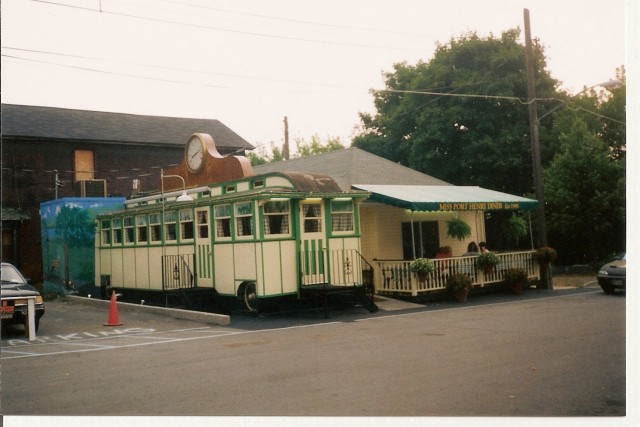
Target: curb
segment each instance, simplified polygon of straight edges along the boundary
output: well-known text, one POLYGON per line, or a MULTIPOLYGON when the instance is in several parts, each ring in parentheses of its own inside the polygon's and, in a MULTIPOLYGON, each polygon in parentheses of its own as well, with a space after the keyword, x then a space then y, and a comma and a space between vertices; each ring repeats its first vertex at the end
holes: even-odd
MULTIPOLYGON (((160 307, 135 304, 122 302, 117 302, 118 311, 127 312, 142 311, 148 313, 156 314, 184 320, 188 320, 201 323, 214 324, 224 326, 230 326, 230 316, 221 314, 160 307)), ((102 307, 109 308, 110 301, 76 296, 68 295, 64 299, 70 302, 97 307, 102 307)))

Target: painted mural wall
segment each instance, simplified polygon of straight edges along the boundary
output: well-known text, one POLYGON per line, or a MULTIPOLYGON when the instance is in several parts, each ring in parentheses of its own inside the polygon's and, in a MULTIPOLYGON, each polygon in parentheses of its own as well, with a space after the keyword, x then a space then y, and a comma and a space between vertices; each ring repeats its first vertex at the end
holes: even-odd
POLYGON ((63 294, 71 292, 87 293, 82 289, 94 289, 95 256, 94 249, 96 216, 100 214, 124 209, 125 197, 108 197, 104 198, 64 198, 40 203, 42 261, 44 276, 44 284, 45 292, 63 294))

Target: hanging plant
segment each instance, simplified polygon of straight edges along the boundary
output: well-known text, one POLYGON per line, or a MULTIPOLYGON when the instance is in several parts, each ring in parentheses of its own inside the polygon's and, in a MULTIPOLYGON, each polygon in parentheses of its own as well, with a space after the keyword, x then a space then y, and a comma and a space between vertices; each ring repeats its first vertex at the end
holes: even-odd
POLYGON ((509 242, 517 246, 521 238, 528 234, 528 230, 527 223, 523 217, 513 214, 512 217, 507 220, 505 226, 504 233, 509 242))
POLYGON ((452 238, 462 241, 471 236, 471 227, 464 221, 458 218, 453 218, 447 222, 447 235, 452 238))

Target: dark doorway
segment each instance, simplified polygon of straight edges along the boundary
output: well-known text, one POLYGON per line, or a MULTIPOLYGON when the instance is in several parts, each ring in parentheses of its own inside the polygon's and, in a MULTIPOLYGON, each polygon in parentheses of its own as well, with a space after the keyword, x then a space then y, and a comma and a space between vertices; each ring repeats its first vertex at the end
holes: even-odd
POLYGON ((402 222, 402 229, 403 253, 403 259, 414 259, 414 248, 415 250, 415 258, 434 258, 439 249, 439 233, 437 221, 420 221, 418 222, 413 222, 413 236, 412 238, 411 222, 402 222))

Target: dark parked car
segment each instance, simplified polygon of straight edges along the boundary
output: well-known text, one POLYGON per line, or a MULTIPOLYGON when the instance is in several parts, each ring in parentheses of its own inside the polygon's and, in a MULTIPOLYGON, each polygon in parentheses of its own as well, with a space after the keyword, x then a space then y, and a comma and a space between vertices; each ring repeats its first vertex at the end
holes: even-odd
POLYGON ((1 302, 2 300, 1 312, 2 324, 25 324, 27 317, 27 298, 21 299, 23 297, 36 296, 35 305, 36 309, 35 318, 35 328, 38 329, 40 319, 43 315, 45 311, 43 299, 39 292, 26 280, 16 267, 8 263, 1 263, 1 302))
POLYGON ((602 266, 598 272, 597 277, 598 283, 604 292, 608 294, 612 294, 617 290, 626 290, 626 254, 623 254, 621 257, 613 261, 602 266))

